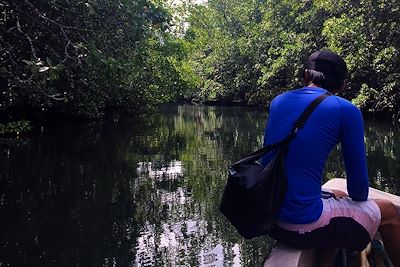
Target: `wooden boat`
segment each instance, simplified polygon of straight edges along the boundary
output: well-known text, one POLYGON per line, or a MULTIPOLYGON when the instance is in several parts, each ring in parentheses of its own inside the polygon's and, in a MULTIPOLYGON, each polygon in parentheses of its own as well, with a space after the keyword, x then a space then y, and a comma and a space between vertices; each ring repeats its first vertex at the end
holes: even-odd
MULTIPOLYGON (((292 248, 279 244, 273 248, 270 254, 264 262, 263 267, 311 267, 315 266, 317 261, 319 261, 317 253, 315 250, 300 250, 292 248)), ((391 267, 393 266, 387 257, 382 244, 379 233, 378 233, 373 242, 363 251, 357 255, 353 255, 352 259, 348 259, 348 253, 344 250, 339 250, 340 255, 336 255, 336 263, 339 256, 341 264, 335 266, 347 266, 351 267, 355 266, 366 267, 374 266, 379 267, 391 267), (368 257, 373 263, 373 264, 368 261, 368 257)), ((374 199, 384 199, 392 201, 400 213, 400 196, 393 195, 370 187, 369 194, 369 198, 374 199)), ((347 193, 346 179, 335 178, 330 180, 322 186, 323 188, 340 190, 347 193)), ((325 266, 334 266, 332 262, 331 264, 324 262, 325 266)))

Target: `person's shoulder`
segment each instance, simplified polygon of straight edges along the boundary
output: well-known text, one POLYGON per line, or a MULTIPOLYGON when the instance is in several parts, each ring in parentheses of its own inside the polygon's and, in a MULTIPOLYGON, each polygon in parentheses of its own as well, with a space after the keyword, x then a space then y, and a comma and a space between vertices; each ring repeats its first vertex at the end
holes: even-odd
POLYGON ((350 101, 346 99, 339 96, 333 95, 332 97, 338 102, 343 110, 356 112, 360 112, 359 108, 354 104, 350 101))
POLYGON ((280 99, 285 97, 292 91, 285 91, 285 92, 278 94, 280 95, 275 96, 273 100, 278 99, 280 99))
POLYGON ((282 96, 283 95, 286 93, 282 93, 284 94, 280 94, 274 97, 271 101, 269 105, 269 107, 270 111, 281 102, 282 96))
POLYGON ((271 105, 274 104, 276 104, 280 102, 285 100, 291 93, 293 91, 286 91, 274 97, 272 101, 271 100, 271 105))
POLYGON ((363 117, 360 109, 354 104, 350 101, 341 97, 337 96, 333 96, 339 104, 340 107, 342 120, 349 125, 355 126, 354 125, 355 123, 363 121, 363 117))

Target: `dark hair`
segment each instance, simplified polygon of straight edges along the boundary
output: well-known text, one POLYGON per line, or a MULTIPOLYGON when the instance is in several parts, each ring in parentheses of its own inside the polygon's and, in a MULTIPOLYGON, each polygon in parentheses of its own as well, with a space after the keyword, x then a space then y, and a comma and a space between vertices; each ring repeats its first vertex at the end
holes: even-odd
POLYGON ((311 81, 325 89, 331 91, 335 91, 339 90, 342 86, 345 79, 348 73, 347 67, 345 61, 337 54, 328 50, 321 50, 313 53, 308 59, 304 66, 304 71, 307 71, 309 75, 311 81))

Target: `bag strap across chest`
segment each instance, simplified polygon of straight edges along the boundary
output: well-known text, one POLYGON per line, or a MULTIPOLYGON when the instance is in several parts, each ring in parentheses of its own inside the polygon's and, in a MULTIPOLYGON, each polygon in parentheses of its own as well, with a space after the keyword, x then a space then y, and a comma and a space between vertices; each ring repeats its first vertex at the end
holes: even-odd
POLYGON ((268 145, 250 154, 244 158, 232 164, 232 167, 237 166, 235 165, 243 164, 254 161, 270 151, 279 147, 286 143, 287 144, 294 138, 298 131, 300 129, 304 127, 305 123, 312 113, 321 102, 331 95, 329 92, 320 95, 316 98, 309 104, 298 118, 294 123, 291 131, 287 137, 280 141, 273 144, 268 145))

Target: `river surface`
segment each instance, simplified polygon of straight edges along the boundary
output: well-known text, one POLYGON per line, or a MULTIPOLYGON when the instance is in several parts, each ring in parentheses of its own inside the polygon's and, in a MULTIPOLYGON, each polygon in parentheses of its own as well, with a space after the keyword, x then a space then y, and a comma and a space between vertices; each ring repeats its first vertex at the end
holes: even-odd
MULTIPOLYGON (((0 138, 0 266, 221 266, 259 266, 275 242, 267 238, 258 238, 250 241, 242 239, 218 211, 219 203, 226 179, 226 170, 229 163, 259 147, 262 143, 264 126, 267 114, 258 110, 240 107, 218 107, 182 105, 164 106, 159 113, 139 121, 115 116, 105 121, 76 126, 65 124, 61 126, 41 127, 28 137, 16 139, 0 138)), ((371 185, 382 190, 398 194, 400 190, 400 139, 398 130, 388 125, 366 122, 365 137, 371 185)), ((345 177, 340 153, 335 149, 331 154, 326 169, 326 177, 345 177)))

